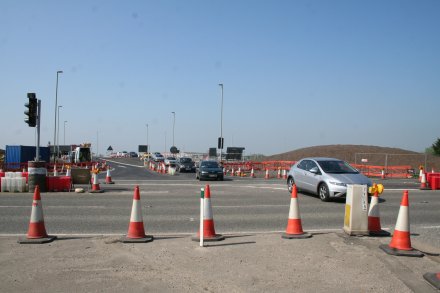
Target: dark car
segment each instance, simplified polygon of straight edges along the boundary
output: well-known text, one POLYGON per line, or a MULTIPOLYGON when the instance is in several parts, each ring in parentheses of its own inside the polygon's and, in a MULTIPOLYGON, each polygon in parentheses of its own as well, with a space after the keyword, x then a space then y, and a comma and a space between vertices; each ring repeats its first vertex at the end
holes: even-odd
POLYGON ((177 166, 177 171, 182 172, 195 172, 196 170, 195 162, 190 158, 188 157, 181 157, 183 158, 178 158, 177 161, 176 168, 177 166))
POLYGON ((138 157, 138 154, 137 153, 132 151, 132 152, 129 153, 129 157, 138 157))
POLYGON ((219 180, 223 181, 224 177, 223 172, 223 170, 217 161, 209 161, 205 160, 207 161, 201 161, 197 167, 196 170, 196 179, 202 180, 207 179, 212 179, 219 180))

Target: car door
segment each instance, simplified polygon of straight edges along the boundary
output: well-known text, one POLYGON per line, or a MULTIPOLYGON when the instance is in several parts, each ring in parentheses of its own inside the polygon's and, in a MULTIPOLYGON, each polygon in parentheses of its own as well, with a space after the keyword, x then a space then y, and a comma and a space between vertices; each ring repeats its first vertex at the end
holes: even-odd
POLYGON ((310 160, 307 162, 306 169, 304 179, 305 190, 306 189, 311 192, 316 193, 318 185, 321 179, 321 173, 319 168, 316 162, 310 160), (319 171, 317 172, 319 173, 314 173, 310 171, 314 168, 319 171))
POLYGON ((294 174, 293 175, 295 183, 298 189, 302 189, 303 190, 307 188, 305 181, 306 177, 306 168, 308 160, 301 160, 294 168, 293 172, 294 174))

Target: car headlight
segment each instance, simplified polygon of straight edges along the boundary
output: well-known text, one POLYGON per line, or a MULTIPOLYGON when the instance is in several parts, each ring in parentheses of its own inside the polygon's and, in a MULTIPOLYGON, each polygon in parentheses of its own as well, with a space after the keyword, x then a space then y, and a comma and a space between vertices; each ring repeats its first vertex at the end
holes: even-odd
POLYGON ((201 171, 202 174, 208 174, 208 172, 206 171, 201 171))
POLYGON ((329 183, 333 185, 342 186, 346 187, 348 185, 346 183, 334 182, 330 181, 329 183))

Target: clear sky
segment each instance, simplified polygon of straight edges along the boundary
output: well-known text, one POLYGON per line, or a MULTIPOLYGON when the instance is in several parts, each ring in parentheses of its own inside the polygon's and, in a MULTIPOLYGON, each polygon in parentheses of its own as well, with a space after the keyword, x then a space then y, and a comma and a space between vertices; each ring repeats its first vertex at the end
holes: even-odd
POLYGON ((110 144, 115 151, 137 151, 137 145, 147 143, 147 123, 149 143, 153 151, 170 150, 173 138, 173 111, 175 115, 174 142, 182 151, 207 151, 209 147, 216 147, 221 127, 221 90, 218 84, 224 83, 223 134, 226 146, 245 146, 247 154, 258 153, 270 155, 310 146, 332 144, 361 144, 395 147, 424 152, 440 135, 440 0, 308 1, 261 1, 257 0, 195 1, 40 1, 1 0, 0 6, 0 148, 13 144, 31 145, 35 144, 35 130, 24 123, 26 94, 33 91, 42 102, 41 144, 54 143, 56 71, 60 70, 58 93, 60 112, 59 143, 64 144, 64 125, 66 144, 90 142, 103 154, 110 144))

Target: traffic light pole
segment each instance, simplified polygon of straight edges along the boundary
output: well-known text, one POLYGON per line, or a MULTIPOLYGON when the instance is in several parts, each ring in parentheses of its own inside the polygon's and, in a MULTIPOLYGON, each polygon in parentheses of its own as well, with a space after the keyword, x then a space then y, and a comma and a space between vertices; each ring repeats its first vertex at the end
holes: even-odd
POLYGON ((35 161, 38 162, 40 158, 40 154, 39 150, 40 146, 40 131, 41 113, 41 100, 38 100, 38 107, 37 114, 38 112, 37 119, 37 141, 36 152, 36 156, 35 161))

